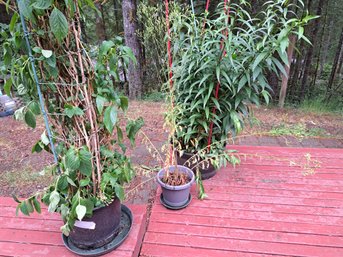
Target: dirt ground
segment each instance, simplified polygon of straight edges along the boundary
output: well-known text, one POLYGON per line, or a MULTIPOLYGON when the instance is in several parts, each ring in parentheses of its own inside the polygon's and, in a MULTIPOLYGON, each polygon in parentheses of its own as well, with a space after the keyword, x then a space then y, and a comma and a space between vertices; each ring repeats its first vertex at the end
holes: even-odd
MULTIPOLYGON (((248 124, 243 134, 234 142, 238 144, 291 146, 304 147, 334 147, 343 148, 343 114, 325 114, 307 113, 293 109, 283 109, 261 107, 253 109, 255 116, 252 120, 252 127, 248 124)), ((32 154, 31 149, 44 130, 43 122, 39 122, 36 129, 30 129, 22 122, 16 121, 11 117, 0 118, 0 196, 9 196, 13 194, 24 197, 49 184, 52 178, 49 174, 42 175, 40 171, 47 165, 53 161, 51 156, 46 153, 32 154)), ((142 136, 139 136, 135 148, 128 150, 133 162, 136 166, 138 175, 128 187, 128 202, 139 203, 150 198, 155 186, 154 177, 155 173, 142 169, 140 165, 151 166, 156 166, 159 162, 149 154, 146 148, 146 143, 142 143, 142 136), (141 185, 149 190, 140 190, 141 185)), ((143 117, 145 121, 144 132, 159 150, 166 140, 168 133, 163 127, 163 119, 164 107, 163 103, 141 102, 131 102, 128 114, 131 118, 143 117)))

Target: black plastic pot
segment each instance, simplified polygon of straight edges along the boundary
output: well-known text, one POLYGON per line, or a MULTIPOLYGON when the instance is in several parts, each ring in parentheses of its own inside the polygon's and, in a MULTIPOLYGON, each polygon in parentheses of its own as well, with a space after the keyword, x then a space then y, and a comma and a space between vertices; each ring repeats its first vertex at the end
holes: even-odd
POLYGON ((90 218, 85 218, 81 221, 86 222, 95 222, 95 229, 90 229, 82 228, 75 226, 73 230, 69 236, 70 241, 77 247, 81 249, 87 249, 98 248, 108 243, 114 239, 117 235, 119 233, 121 216, 121 205, 120 200, 116 198, 110 205, 93 210, 93 216, 90 218))
MULTIPOLYGON (((183 155, 182 156, 176 155, 177 157, 177 163, 178 165, 182 165, 191 169, 195 174, 196 172, 196 168, 192 168, 197 164, 193 164, 192 159, 191 161, 187 163, 188 160, 194 156, 194 154, 188 153, 183 153, 183 155)), ((208 179, 214 176, 217 172, 217 171, 213 165, 209 162, 206 169, 205 167, 204 170, 202 167, 198 166, 201 174, 201 179, 204 180, 208 179)), ((197 162, 201 162, 203 160, 199 160, 199 157, 196 158, 198 158, 197 162)), ((196 162, 195 158, 194 159, 196 162)))

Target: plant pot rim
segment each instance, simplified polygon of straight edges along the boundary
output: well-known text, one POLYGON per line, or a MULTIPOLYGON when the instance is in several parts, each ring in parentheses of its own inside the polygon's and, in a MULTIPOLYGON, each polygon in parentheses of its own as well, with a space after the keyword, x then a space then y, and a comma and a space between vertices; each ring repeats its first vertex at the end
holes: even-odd
POLYGON ((164 168, 160 170, 157 174, 157 181, 161 186, 162 187, 167 189, 176 191, 185 189, 190 187, 195 181, 195 176, 192 170, 182 165, 172 165, 168 167, 169 169, 175 167, 176 167, 182 172, 187 173, 190 177, 191 179, 192 180, 187 183, 183 185, 177 186, 172 186, 165 183, 161 180, 162 176, 161 176, 165 171, 166 169, 164 168))

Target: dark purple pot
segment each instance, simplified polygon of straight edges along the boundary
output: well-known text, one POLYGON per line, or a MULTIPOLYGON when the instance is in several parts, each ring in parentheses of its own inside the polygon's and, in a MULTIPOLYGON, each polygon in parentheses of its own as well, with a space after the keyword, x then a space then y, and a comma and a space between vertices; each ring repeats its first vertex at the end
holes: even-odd
POLYGON ((74 245, 79 248, 83 249, 87 249, 98 248, 112 241, 119 231, 119 227, 121 218, 121 205, 120 201, 117 197, 112 203, 107 206, 96 209, 93 211, 93 215, 90 219, 85 217, 82 221, 95 223, 95 229, 87 229, 74 226, 73 231, 70 233, 69 238, 74 245))
MULTIPOLYGON (((177 156, 177 163, 178 165, 182 165, 192 169, 195 174, 196 172, 196 168, 192 168, 192 167, 197 164, 186 163, 190 158, 194 156, 194 154, 184 152, 182 156, 179 156, 179 154, 175 155, 177 156)), ((217 172, 217 171, 214 166, 210 163, 209 163, 207 168, 203 168, 199 167, 199 170, 201 174, 201 179, 204 180, 208 179, 214 176, 217 172)), ((199 162, 201 161, 200 159, 199 162)))
POLYGON ((191 180, 190 182, 184 185, 180 186, 173 186, 163 183, 161 179, 162 179, 166 171, 165 169, 160 170, 157 175, 157 180, 160 185, 161 185, 163 196, 164 202, 168 205, 174 207, 180 207, 184 205, 189 200, 189 196, 192 183, 194 183, 195 179, 195 176, 193 172, 188 168, 184 166, 179 165, 175 166, 170 166, 169 168, 169 172, 174 172, 176 166, 180 172, 182 172, 187 173, 191 180))

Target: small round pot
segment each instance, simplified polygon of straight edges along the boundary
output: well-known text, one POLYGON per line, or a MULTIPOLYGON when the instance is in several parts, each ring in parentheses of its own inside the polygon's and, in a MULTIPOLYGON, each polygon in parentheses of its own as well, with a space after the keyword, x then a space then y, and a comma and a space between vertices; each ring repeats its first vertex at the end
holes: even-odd
POLYGON ((95 229, 90 229, 82 228, 75 226, 74 227, 69 236, 69 238, 73 244, 77 247, 81 249, 89 249, 98 248, 103 246, 113 240, 116 235, 118 234, 121 217, 121 205, 120 201, 117 197, 112 203, 107 206, 94 209, 92 217, 88 218, 83 218, 83 222, 95 222, 95 229))
POLYGON ((167 170, 164 169, 160 170, 157 175, 157 180, 160 185, 161 185, 164 202, 168 205, 172 207, 180 207, 186 204, 186 203, 189 199, 190 192, 191 186, 194 182, 195 180, 195 176, 193 172, 188 168, 184 166, 179 165, 175 166, 172 166, 168 167, 169 171, 170 172, 174 172, 177 166, 178 171, 181 172, 188 174, 188 176, 192 179, 187 184, 179 186, 173 186, 166 184, 162 181, 162 179, 167 170))
MULTIPOLYGON (((204 168, 199 167, 199 170, 201 174, 201 179, 204 180, 211 178, 217 173, 217 171, 214 166, 213 166, 210 162, 208 167, 203 169, 204 168)), ((195 165, 187 163, 186 163, 188 160, 194 156, 194 154, 184 152, 182 156, 179 156, 179 154, 176 154, 177 158, 177 164, 180 165, 187 166, 185 167, 192 168, 190 167, 195 165)), ((191 169, 193 170, 194 174, 196 173, 196 168, 191 169)))

